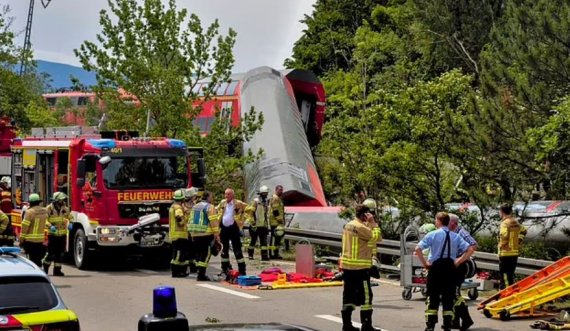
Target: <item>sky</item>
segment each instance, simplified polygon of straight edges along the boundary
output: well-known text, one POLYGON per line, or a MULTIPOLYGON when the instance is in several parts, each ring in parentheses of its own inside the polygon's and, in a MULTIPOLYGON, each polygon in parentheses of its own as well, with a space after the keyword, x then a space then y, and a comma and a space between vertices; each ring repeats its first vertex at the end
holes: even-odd
MULTIPOLYGON (((176 0, 178 8, 187 8, 189 12, 195 13, 201 18, 203 25, 208 25, 218 18, 222 27, 221 31, 226 34, 229 26, 238 32, 234 53, 236 59, 233 72, 243 72, 265 64, 278 70, 283 67, 283 61, 291 55, 294 42, 301 36, 304 25, 299 22, 306 14, 311 14, 315 0, 176 0)), ((107 8, 107 0, 53 0, 45 10, 42 6, 40 0, 35 0, 35 6, 31 40, 35 58, 50 61, 74 65, 80 65, 72 50, 79 47, 84 40, 95 41, 95 36, 101 29, 98 23, 100 10, 107 8)), ((0 5, 9 5, 11 9, 10 16, 14 17, 13 30, 19 34, 15 42, 22 45, 30 0, 0 0, 0 5)))

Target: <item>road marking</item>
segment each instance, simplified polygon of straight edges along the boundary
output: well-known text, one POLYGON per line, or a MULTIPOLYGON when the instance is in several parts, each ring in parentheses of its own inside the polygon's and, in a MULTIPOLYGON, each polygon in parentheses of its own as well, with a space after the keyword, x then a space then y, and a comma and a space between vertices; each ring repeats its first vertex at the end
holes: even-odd
POLYGON ((256 299, 260 298, 260 297, 240 292, 229 289, 219 286, 208 284, 197 284, 197 286, 198 286, 218 291, 225 293, 230 294, 248 299, 256 299))
MULTIPOLYGON (((339 317, 331 315, 315 315, 315 317, 342 324, 342 319, 339 317)), ((361 328, 362 325, 363 324, 352 321, 353 326, 354 326, 358 328, 361 328)), ((383 331, 389 331, 384 329, 383 329, 379 329, 383 331)))
POLYGON ((159 272, 153 270, 139 269, 135 269, 135 271, 147 274, 158 274, 159 272))

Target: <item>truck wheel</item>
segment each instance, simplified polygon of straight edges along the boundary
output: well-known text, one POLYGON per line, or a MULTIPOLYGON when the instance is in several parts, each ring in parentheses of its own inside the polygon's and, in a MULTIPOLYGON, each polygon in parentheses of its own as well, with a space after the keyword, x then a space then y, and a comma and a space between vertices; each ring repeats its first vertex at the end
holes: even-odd
POLYGON ((87 247, 87 238, 83 229, 79 228, 75 233, 74 238, 74 247, 73 251, 74 259, 76 267, 83 270, 87 268, 91 262, 92 258, 91 254, 89 254, 87 247))
POLYGON ((407 301, 412 299, 412 289, 410 288, 405 288, 402 292, 402 298, 407 301))
POLYGON ((479 294, 478 293, 478 289, 476 288, 471 288, 473 289, 469 289, 467 295, 468 293, 468 297, 472 300, 476 300, 477 299, 479 294))

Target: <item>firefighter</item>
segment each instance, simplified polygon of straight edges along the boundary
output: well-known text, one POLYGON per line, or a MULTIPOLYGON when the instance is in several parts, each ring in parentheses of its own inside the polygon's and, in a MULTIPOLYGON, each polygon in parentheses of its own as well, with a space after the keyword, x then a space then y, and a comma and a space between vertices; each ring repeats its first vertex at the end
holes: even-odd
MULTIPOLYGON (((381 230, 379 227, 380 234, 379 238, 374 240, 370 240, 368 244, 372 252, 372 265, 370 271, 370 275, 375 278, 380 278, 380 257, 377 248, 377 243, 382 241, 381 230)), ((377 215, 377 202, 373 199, 369 198, 363 201, 363 205, 367 207, 372 215, 375 223, 379 225, 380 224, 379 219, 377 215)))
POLYGON ((502 204, 499 211, 501 219, 498 248, 499 262, 499 272, 501 277, 500 282, 500 289, 506 288, 514 283, 514 274, 516 269, 520 246, 527 232, 526 228, 520 224, 518 222, 512 215, 512 206, 509 204, 502 204))
POLYGON ((473 254, 474 250, 470 245, 457 234, 448 229, 449 221, 449 215, 443 211, 436 214, 435 224, 438 229, 427 234, 418 244, 415 250, 416 255, 422 264, 428 271, 427 282, 426 319, 426 327, 425 331, 433 331, 438 320, 438 312, 441 301, 443 308, 443 330, 447 331, 451 330, 453 315, 453 305, 455 297, 456 283, 456 267, 466 261, 473 254), (422 250, 429 248, 429 255, 427 261, 424 256, 422 250), (466 252, 458 257, 459 251, 466 252))
POLYGON ((24 249, 30 260, 35 263, 38 267, 42 268, 42 259, 45 255, 44 234, 48 217, 48 213, 46 208, 40 206, 41 202, 40 196, 35 193, 31 193, 28 200, 30 206, 26 211, 22 223, 22 227, 20 237, 20 244, 24 249))
MULTIPOLYGON (((182 204, 184 211, 186 222, 189 222, 192 208, 194 205, 194 200, 198 192, 197 188, 192 187, 184 190, 184 203, 182 204)), ((196 273, 197 269, 195 261, 195 253, 192 238, 190 234, 188 234, 188 247, 189 273, 196 273)))
POLYGON ((242 250, 241 235, 241 230, 243 226, 243 214, 248 204, 234 198, 234 191, 228 187, 225 191, 225 199, 222 200, 217 207, 217 212, 221 219, 220 226, 220 234, 222 247, 223 247, 221 255, 221 264, 222 272, 227 274, 232 268, 230 262, 229 253, 230 241, 238 266, 238 271, 240 275, 246 275, 246 265, 242 250))
POLYGON ((11 222, 10 218, 4 212, 0 211, 0 247, 3 246, 12 246, 14 245, 14 241, 15 239, 11 222))
POLYGON ((379 240, 380 236, 380 230, 371 213, 369 208, 362 204, 356 205, 356 218, 345 225, 343 230, 342 239, 342 253, 340 262, 340 266, 343 271, 343 291, 342 308, 341 312, 343 324, 343 331, 359 331, 352 324, 351 315, 356 306, 360 306, 360 314, 362 326, 361 331, 377 331, 381 330, 372 326, 372 315, 373 311, 372 302, 373 296, 370 281, 370 269, 372 266, 372 252, 369 242, 379 240))
POLYGON ((210 192, 205 191, 202 195, 202 200, 192 208, 188 225, 188 230, 191 234, 196 256, 196 265, 198 270, 197 281, 208 281, 212 280, 206 274, 207 269, 211 255, 211 248, 213 244, 219 245, 220 241, 219 231, 219 218, 212 203, 213 198, 210 192))
POLYGON ((174 201, 169 210, 169 234, 172 244, 171 274, 173 278, 186 277, 188 274, 188 267, 189 263, 188 258, 188 233, 186 229, 187 219, 184 212, 183 203, 185 197, 183 190, 179 189, 174 192, 173 197, 174 201))
POLYGON ((66 242, 68 222, 71 218, 69 210, 65 204, 67 197, 63 192, 55 192, 53 195, 51 204, 47 206, 48 219, 45 226, 48 228, 48 243, 47 252, 42 262, 45 273, 48 274, 51 263, 54 262, 54 267, 53 276, 64 276, 64 273, 61 271, 66 242))
POLYGON ((6 176, 4 176, 0 181, 0 186, 1 190, 0 197, 0 210, 6 214, 6 215, 10 215, 11 212, 13 208, 11 192, 11 181, 10 177, 6 176))
POLYGON ((269 248, 271 253, 271 259, 282 259, 279 253, 280 248, 282 239, 284 235, 284 205, 281 199, 283 192, 283 186, 278 184, 275 188, 275 192, 272 197, 269 205, 270 209, 269 212, 269 216, 271 231, 270 244, 269 248))
POLYGON ((262 261, 269 261, 267 241, 269 220, 268 217, 269 205, 268 196, 269 190, 267 186, 263 185, 260 188, 258 193, 259 197, 254 199, 251 205, 247 206, 247 212, 251 215, 250 234, 251 240, 248 249, 248 255, 250 260, 254 259, 255 246, 258 238, 259 238, 262 261))

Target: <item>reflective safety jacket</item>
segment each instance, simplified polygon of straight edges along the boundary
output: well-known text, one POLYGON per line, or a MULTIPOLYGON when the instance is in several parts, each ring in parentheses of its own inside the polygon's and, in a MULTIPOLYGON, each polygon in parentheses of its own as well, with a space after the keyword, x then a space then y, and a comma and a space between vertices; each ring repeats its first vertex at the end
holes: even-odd
POLYGON ((49 204, 46 208, 48 213, 48 219, 46 223, 48 230, 48 235, 61 236, 66 236, 68 231, 67 228, 68 223, 71 218, 68 208, 64 206, 60 208, 60 210, 56 209, 53 204, 49 204), (56 226, 56 232, 51 232, 51 226, 56 226))
POLYGON ((255 198, 251 205, 246 208, 246 212, 250 215, 251 221, 251 226, 256 227, 268 227, 269 223, 268 215, 269 207, 269 202, 266 200, 262 202, 259 198, 255 198))
POLYGON ((171 206, 169 210, 169 235, 172 242, 179 239, 188 239, 188 234, 186 230, 187 220, 185 216, 184 209, 182 205, 178 202, 174 202, 171 206))
POLYGON ((498 248, 498 256, 518 256, 520 252, 519 250, 522 242, 527 233, 527 229, 523 226, 522 226, 514 217, 510 216, 503 219, 500 225, 499 239, 498 248))
POLYGON ((15 238, 13 232, 12 227, 10 223, 10 219, 8 217, 4 212, 0 211, 0 240, 4 239, 5 240, 14 240, 15 238))
POLYGON ((48 217, 48 213, 46 208, 39 206, 35 206, 26 210, 25 216, 22 222, 22 227, 20 237, 20 242, 26 242, 43 243, 44 239, 44 234, 48 217))
POLYGON ((270 225, 272 226, 283 225, 284 223, 284 205, 280 197, 275 194, 274 194, 271 199, 269 206, 270 207, 269 212, 270 225))
POLYGON ((12 199, 11 192, 8 190, 3 190, 0 194, 0 210, 5 213, 10 213, 12 210, 12 199))
POLYGON ((202 201, 194 205, 190 213, 189 221, 187 226, 187 230, 193 237, 210 235, 214 235, 220 233, 219 224, 219 214, 217 214, 215 209, 213 205, 205 201, 202 201))
MULTIPOLYGON (((246 209, 248 205, 240 200, 233 199, 234 209, 234 220, 238 225, 241 230, 244 224, 244 218, 246 209)), ((223 221, 223 217, 227 204, 227 200, 223 199, 216 208, 219 216, 220 225, 223 221)))
POLYGON ((365 223, 355 218, 344 226, 342 238, 342 254, 340 264, 340 268, 348 270, 356 270, 369 269, 372 265, 372 249, 370 243, 372 242, 376 243, 380 238, 380 228, 374 223, 365 223))

